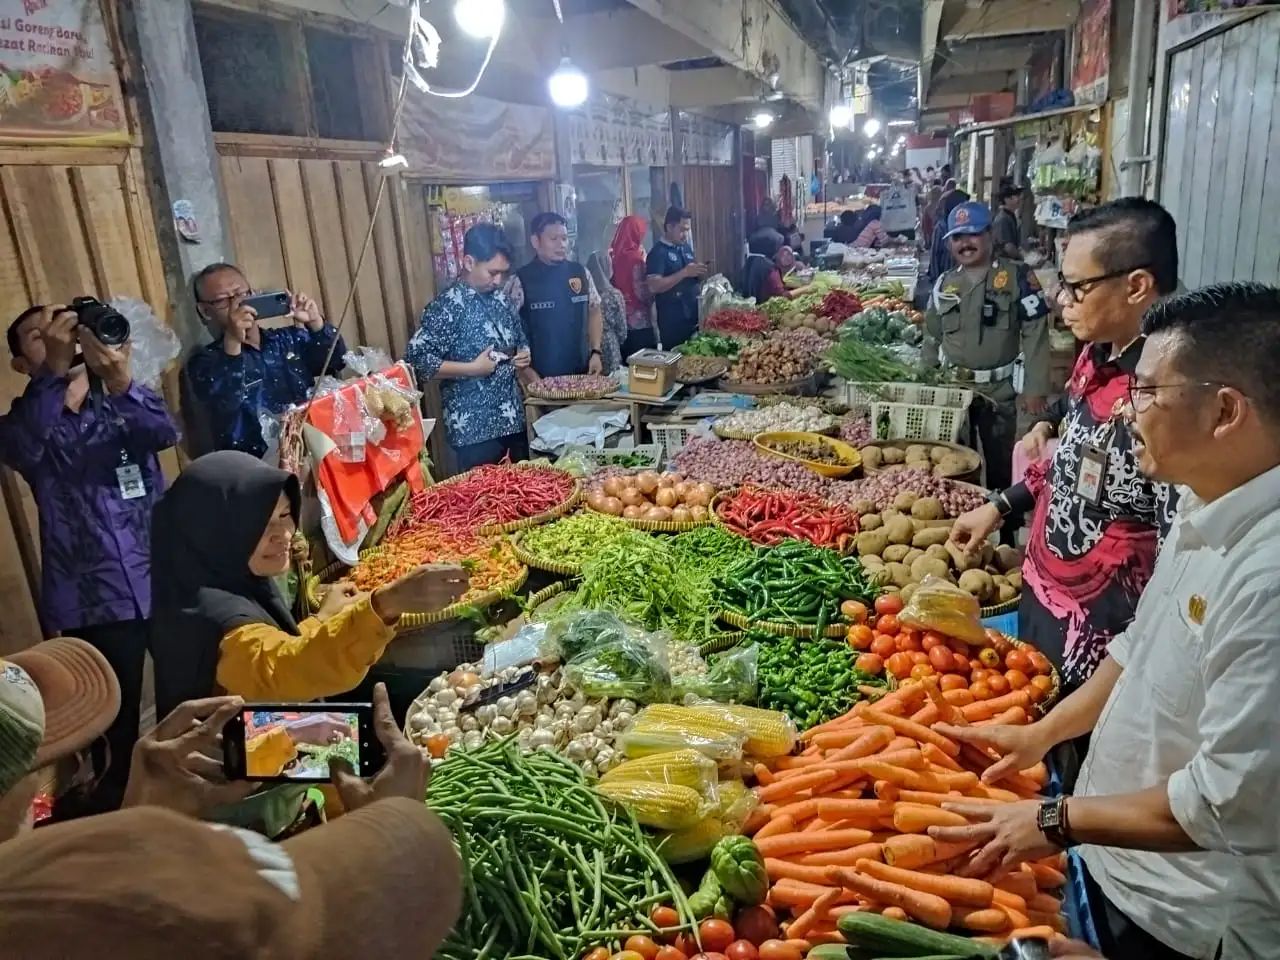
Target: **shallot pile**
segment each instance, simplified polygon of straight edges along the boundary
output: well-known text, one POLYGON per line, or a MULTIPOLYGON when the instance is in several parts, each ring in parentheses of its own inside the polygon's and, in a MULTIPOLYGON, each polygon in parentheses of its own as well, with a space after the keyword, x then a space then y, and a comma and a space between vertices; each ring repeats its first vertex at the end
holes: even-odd
POLYGON ((772 339, 781 341, 801 351, 806 351, 815 363, 830 348, 831 340, 815 330, 802 327, 776 334, 772 339))
POLYGON ((853 414, 840 423, 839 434, 840 439, 846 443, 859 448, 872 443, 874 438, 869 419, 864 416, 853 414))
POLYGON ((529 392, 536 395, 545 395, 559 393, 606 393, 618 390, 618 381, 611 377, 587 374, 543 377, 529 385, 529 392))
POLYGON ((586 498, 588 508, 603 513, 628 519, 638 519, 684 523, 706 520, 710 503, 717 490, 711 483, 695 481, 689 482, 679 473, 659 473, 646 471, 635 475, 610 476, 589 490, 586 498))
POLYGON ((805 378, 813 373, 816 367, 816 360, 809 348, 776 336, 765 341, 750 344, 741 350, 736 361, 728 373, 728 380, 739 383, 762 383, 767 384, 789 382, 805 378))
POLYGON ((689 479, 724 487, 753 483, 768 487, 788 487, 822 496, 830 486, 830 482, 797 462, 779 459, 762 453, 749 441, 694 439, 675 456, 674 466, 689 479))
POLYGON ((861 480, 832 482, 826 499, 851 505, 863 501, 872 501, 878 509, 888 508, 899 493, 908 492, 921 497, 934 497, 941 501, 946 517, 956 517, 984 503, 984 496, 979 490, 936 476, 924 469, 912 468, 888 471, 861 480))

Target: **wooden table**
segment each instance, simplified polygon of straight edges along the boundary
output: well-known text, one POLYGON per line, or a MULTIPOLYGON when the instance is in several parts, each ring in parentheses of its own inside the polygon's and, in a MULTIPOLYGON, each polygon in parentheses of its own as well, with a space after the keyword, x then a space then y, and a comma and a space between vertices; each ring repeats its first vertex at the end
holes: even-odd
POLYGON ((527 435, 531 444, 535 436, 534 422, 552 409, 582 404, 596 404, 627 408, 632 429, 634 444, 638 446, 645 442, 642 415, 644 409, 672 405, 675 396, 679 396, 683 387, 670 398, 646 398, 628 394, 625 398, 607 397, 596 400, 548 400, 525 396, 524 402, 527 435))

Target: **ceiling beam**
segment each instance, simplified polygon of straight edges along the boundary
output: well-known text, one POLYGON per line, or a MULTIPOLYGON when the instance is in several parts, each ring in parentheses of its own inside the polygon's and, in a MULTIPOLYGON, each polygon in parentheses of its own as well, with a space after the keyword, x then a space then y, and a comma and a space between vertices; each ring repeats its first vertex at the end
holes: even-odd
POLYGON ((720 67, 707 69, 669 71, 670 81, 670 102, 672 107, 686 109, 726 105, 741 102, 758 101, 764 88, 759 80, 751 77, 734 67, 720 67))
POLYGON ((922 13, 922 45, 920 67, 918 74, 917 104, 925 104, 930 87, 932 70, 935 57, 942 15, 946 0, 925 0, 922 13))
POLYGON ((1016 75, 1010 71, 986 71, 988 72, 963 74, 949 77, 939 77, 933 82, 927 104, 933 104, 938 96, 949 94, 959 94, 968 95, 1009 91, 1015 89, 1016 75))
POLYGON ((1075 20, 1079 9, 1079 0, 1041 0, 1033 3, 1026 0, 987 0, 978 7, 966 7, 955 23, 945 31, 943 39, 949 42, 956 42, 1061 30, 1067 29, 1075 20))

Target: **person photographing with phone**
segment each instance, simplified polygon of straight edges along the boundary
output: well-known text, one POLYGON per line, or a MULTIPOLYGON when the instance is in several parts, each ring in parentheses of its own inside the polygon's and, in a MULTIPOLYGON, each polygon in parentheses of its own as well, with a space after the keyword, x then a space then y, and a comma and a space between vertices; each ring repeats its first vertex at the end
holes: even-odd
POLYGON ((118 808, 128 776, 131 751, 138 736, 144 665, 151 616, 150 527, 152 508, 165 490, 157 453, 177 444, 179 434, 161 395, 132 379, 127 321, 109 306, 84 297, 74 302, 79 310, 59 305, 32 306, 10 323, 7 333, 13 371, 31 378, 25 390, 0 421, 0 462, 18 472, 29 483, 39 512, 41 560, 40 621, 45 635, 74 634, 99 649, 115 673, 121 690, 121 708, 92 752, 95 783, 88 794, 77 790, 59 802, 59 817, 118 808), (108 346, 98 333, 118 343, 108 346))
POLYGON ((216 263, 203 268, 192 281, 198 311, 215 334, 215 340, 192 355, 185 370, 189 386, 206 417, 213 450, 239 450, 261 458, 270 449, 258 419, 263 413, 275 415, 307 400, 317 377, 325 373, 336 374, 343 370, 346 347, 336 329, 325 321, 317 303, 304 292, 292 295, 284 291, 256 296, 241 269, 229 263, 216 263), (279 316, 292 320, 292 326, 265 330, 259 323, 279 316), (327 368, 324 361, 333 353, 327 368))
POLYGON ((697 261, 690 243, 691 215, 689 211, 673 206, 666 211, 662 236, 650 251, 646 263, 648 289, 656 305, 657 321, 662 348, 672 350, 691 338, 697 331, 699 322, 698 301, 700 282, 709 272, 709 265, 697 261))

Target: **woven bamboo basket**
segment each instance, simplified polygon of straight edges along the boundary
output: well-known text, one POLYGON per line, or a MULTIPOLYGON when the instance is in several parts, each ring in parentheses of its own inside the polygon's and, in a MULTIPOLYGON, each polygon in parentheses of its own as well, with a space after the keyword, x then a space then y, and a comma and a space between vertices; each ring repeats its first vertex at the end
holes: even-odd
POLYGON ((595 400, 605 398, 619 389, 619 384, 617 380, 611 380, 611 386, 594 389, 547 391, 536 390, 536 382, 525 387, 527 398, 534 401, 539 400, 558 401, 595 400))
MULTIPOLYGON (((564 502, 549 510, 518 520, 505 523, 482 526, 475 529, 478 535, 490 535, 514 532, 551 521, 565 515, 577 506, 582 496, 581 482, 573 477, 574 484, 569 496, 564 502)), ((509 466, 509 470, 555 470, 556 468, 543 465, 532 466, 522 463, 516 463, 509 466)), ((475 470, 462 473, 439 482, 436 487, 458 483, 470 476, 475 470)))
MULTIPOLYGON (((942 441, 922 440, 889 439, 887 440, 875 440, 866 446, 882 447, 888 446, 902 448, 909 446, 944 447, 952 450, 966 459, 970 468, 961 473, 943 478, 958 482, 973 483, 981 478, 982 462, 980 454, 972 448, 956 443, 942 441)), ((895 464, 887 465, 882 462, 873 468, 867 469, 864 461, 864 469, 867 474, 877 474, 888 470, 904 468, 906 464, 895 464)))
POLYGON ((733 381, 726 376, 719 381, 720 388, 728 392, 749 395, 793 394, 799 395, 816 390, 816 378, 814 374, 805 377, 792 380, 767 383, 733 381))
MULTIPOLYGON (((659 521, 619 517, 623 522, 636 529, 649 532, 678 533, 689 531, 712 523, 709 509, 706 519, 698 521, 677 522, 671 521, 659 521)), ((598 513, 587 506, 585 509, 598 513)))
POLYGON ((517 576, 507 583, 501 584, 468 601, 456 603, 435 612, 423 614, 413 613, 403 615, 397 623, 396 630, 398 634, 455 619, 472 609, 484 609, 515 593, 524 585, 528 576, 528 569, 526 565, 517 576))
POLYGON ((678 368, 677 373, 677 380, 686 385, 701 385, 722 378, 727 372, 730 367, 730 362, 724 359, 721 363, 707 365, 713 372, 699 376, 681 376, 678 368))
POLYGON ((528 567, 564 576, 575 577, 581 575, 581 567, 560 563, 542 558, 526 550, 522 542, 522 534, 517 534, 511 537, 511 544, 518 559, 528 567))
POLYGON ((321 583, 330 583, 338 574, 350 569, 348 565, 341 561, 335 561, 322 569, 315 575, 321 583))
POLYGON ((993 617, 1015 612, 1020 605, 1021 593, 1011 600, 995 605, 982 607, 980 613, 983 618, 993 617))
MULTIPOLYGON (((741 630, 754 629, 778 636, 788 636, 800 638, 813 638, 817 636, 815 627, 765 621, 751 621, 746 617, 731 611, 721 610, 718 615, 720 619, 741 630)), ((846 636, 849 624, 841 622, 828 625, 822 636, 833 639, 846 636)))
POLYGON ((561 596, 567 596, 569 584, 566 580, 552 584, 530 596, 527 601, 526 618, 529 622, 542 622, 539 613, 540 609, 543 613, 550 613, 552 608, 547 605, 561 596))

